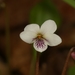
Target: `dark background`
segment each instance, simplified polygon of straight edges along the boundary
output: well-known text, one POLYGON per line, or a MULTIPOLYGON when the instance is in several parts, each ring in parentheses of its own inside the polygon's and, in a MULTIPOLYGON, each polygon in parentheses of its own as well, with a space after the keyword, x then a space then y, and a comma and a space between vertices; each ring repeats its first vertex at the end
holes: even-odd
MULTIPOLYGON (((0 7, 0 69, 1 75, 8 75, 8 66, 10 66, 10 69, 11 75, 28 75, 29 71, 30 63, 31 63, 32 53, 31 45, 27 44, 20 39, 19 36, 19 34, 22 30, 23 32, 24 27, 28 24, 29 24, 29 16, 30 10, 41 0, 0 0, 0 4, 4 3, 7 6, 4 8, 0 7), (9 38, 10 44, 10 56, 9 65, 7 65, 7 58, 6 41, 6 32, 5 30, 6 24, 5 11, 7 11, 9 16, 9 20, 10 34, 10 40, 9 38)), ((60 27, 57 31, 56 33, 61 37, 63 42, 61 43, 63 44, 61 44, 56 47, 50 47, 44 52, 42 54, 40 58, 40 75, 61 75, 62 70, 66 59, 67 54, 70 49, 70 48, 75 46, 75 8, 72 7, 66 3, 61 0, 52 0, 58 11, 61 14, 62 18, 62 22, 60 27)), ((68 67, 74 65, 74 63, 72 59, 71 60, 70 58, 68 67)))

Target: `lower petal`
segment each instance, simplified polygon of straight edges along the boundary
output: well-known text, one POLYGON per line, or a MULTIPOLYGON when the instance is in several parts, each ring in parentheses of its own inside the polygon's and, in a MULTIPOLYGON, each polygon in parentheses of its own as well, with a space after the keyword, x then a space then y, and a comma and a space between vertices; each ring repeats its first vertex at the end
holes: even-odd
POLYGON ((54 34, 47 34, 43 37, 47 40, 49 46, 54 46, 58 45, 63 41, 61 39, 58 35, 54 34))
POLYGON ((45 51, 47 48, 48 47, 46 41, 43 39, 39 40, 41 39, 36 39, 35 38, 34 43, 33 45, 36 51, 41 52, 45 51))

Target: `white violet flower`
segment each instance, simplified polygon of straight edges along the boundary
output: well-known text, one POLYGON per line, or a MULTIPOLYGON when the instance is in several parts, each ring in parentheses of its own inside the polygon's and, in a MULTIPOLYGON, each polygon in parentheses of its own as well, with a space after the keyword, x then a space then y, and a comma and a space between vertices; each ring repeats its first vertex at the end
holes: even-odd
POLYGON ((30 24, 25 27, 23 32, 20 33, 20 38, 25 42, 30 44, 33 43, 33 45, 36 51, 41 52, 45 51, 47 49, 48 45, 51 46, 55 46, 61 43, 62 41, 60 37, 57 35, 53 33, 56 31, 57 27, 56 23, 52 20, 48 20, 44 22, 41 26, 41 27, 37 24, 30 24))

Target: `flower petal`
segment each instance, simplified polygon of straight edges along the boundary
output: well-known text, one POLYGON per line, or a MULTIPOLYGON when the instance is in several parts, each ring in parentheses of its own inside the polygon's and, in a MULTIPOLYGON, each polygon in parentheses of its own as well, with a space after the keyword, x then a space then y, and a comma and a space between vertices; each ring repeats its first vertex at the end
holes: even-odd
POLYGON ((44 22, 41 27, 42 32, 45 33, 45 32, 48 33, 54 33, 56 31, 57 27, 56 23, 52 20, 48 20, 44 22))
POLYGON ((34 33, 31 31, 24 31, 20 33, 20 37, 24 42, 29 43, 33 43, 33 39, 36 37, 36 33, 34 33))
POLYGON ((31 31, 36 32, 40 30, 38 29, 40 29, 38 24, 31 24, 27 25, 24 29, 24 31, 31 31))
POLYGON ((59 45, 62 41, 60 37, 58 35, 54 34, 45 34, 44 37, 47 41, 49 46, 54 46, 59 45))
POLYGON ((34 41, 33 45, 36 51, 41 52, 45 51, 47 48, 48 47, 46 42, 43 38, 42 40, 37 39, 35 40, 34 41))

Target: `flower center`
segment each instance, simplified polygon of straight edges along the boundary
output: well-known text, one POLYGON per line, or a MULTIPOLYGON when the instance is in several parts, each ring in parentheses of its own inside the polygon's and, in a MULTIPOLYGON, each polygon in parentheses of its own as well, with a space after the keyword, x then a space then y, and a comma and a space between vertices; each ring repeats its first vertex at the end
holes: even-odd
POLYGON ((44 40, 43 35, 39 33, 38 35, 37 33, 37 37, 35 39, 35 43, 34 43, 37 48, 44 48, 46 46, 44 40))
POLYGON ((43 37, 43 35, 41 34, 37 34, 37 38, 40 39, 44 38, 43 37))

